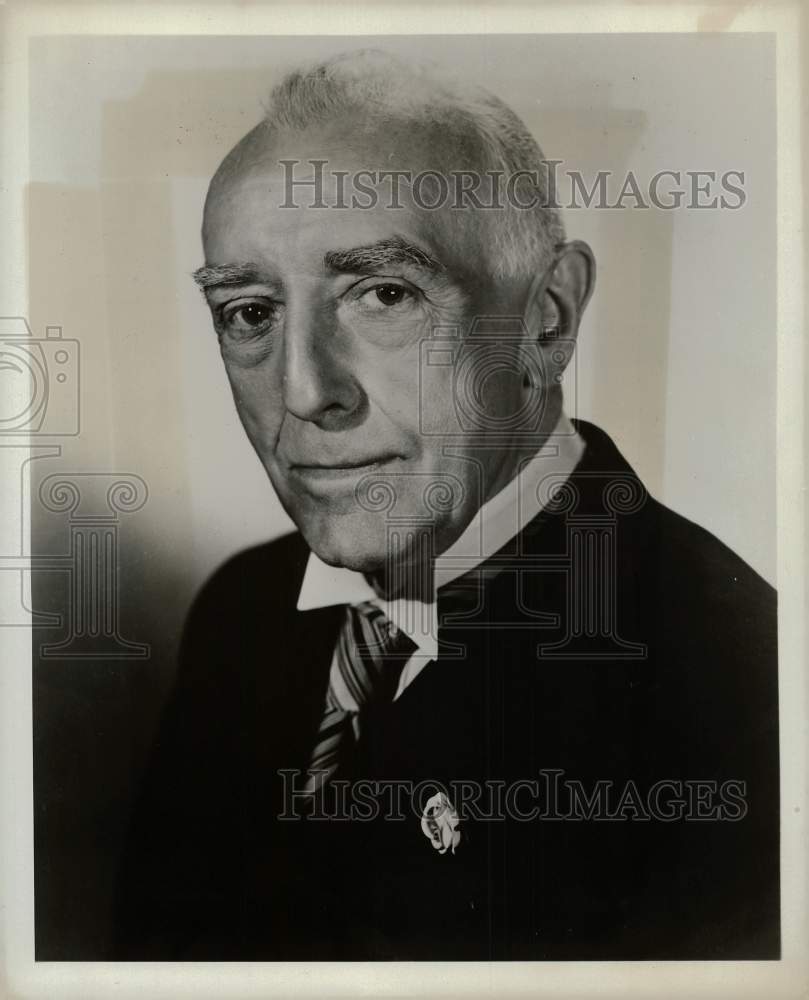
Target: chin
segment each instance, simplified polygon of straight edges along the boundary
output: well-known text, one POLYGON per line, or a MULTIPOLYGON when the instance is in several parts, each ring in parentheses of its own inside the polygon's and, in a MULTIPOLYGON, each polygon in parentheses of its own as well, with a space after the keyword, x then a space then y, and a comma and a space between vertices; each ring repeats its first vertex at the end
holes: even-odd
POLYGON ((330 518, 326 522, 298 524, 299 529, 310 548, 322 561, 331 566, 347 569, 363 573, 375 573, 384 569, 388 557, 386 531, 348 523, 352 518, 341 517, 336 519, 334 524, 330 518))

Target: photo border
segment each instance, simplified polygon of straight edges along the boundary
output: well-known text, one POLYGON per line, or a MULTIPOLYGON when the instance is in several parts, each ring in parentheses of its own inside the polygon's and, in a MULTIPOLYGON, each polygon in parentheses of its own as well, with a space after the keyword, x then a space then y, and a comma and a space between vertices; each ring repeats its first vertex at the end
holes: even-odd
MULTIPOLYGON (((2 806, 0 849, 2 995, 6 997, 193 997, 342 996, 439 997, 529 993, 546 997, 648 997, 665 996, 799 997, 807 990, 807 728, 805 548, 805 443, 804 294, 806 214, 801 181, 807 169, 800 128, 809 81, 803 57, 807 46, 807 14, 798 3, 768 3, 750 9, 741 4, 669 3, 579 4, 461 3, 238 3, 156 4, 127 0, 111 3, 9 3, 3 10, 3 184, 0 197, 6 247, 13 248, 0 272, 2 315, 28 316, 26 259, 25 192, 28 175, 28 41, 40 35, 356 35, 399 34, 572 33, 770 32, 776 35, 777 153, 777 494, 782 876, 782 960, 773 962, 672 962, 266 963, 63 963, 34 961, 31 637, 26 628, 0 628, 0 799, 2 806)), ((11 489, 5 488, 0 516, 20 517, 9 508, 11 489)), ((0 462, 9 470, 8 456, 0 446, 0 462)))

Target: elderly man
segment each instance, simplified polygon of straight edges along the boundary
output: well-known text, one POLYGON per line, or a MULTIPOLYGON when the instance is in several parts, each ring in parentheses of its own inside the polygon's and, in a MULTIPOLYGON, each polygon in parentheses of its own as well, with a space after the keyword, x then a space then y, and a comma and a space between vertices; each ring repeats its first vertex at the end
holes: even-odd
POLYGON ((778 952, 778 771, 775 601, 772 589, 719 541, 653 500, 604 432, 564 415, 561 384, 595 276, 589 247, 565 240, 541 152, 519 119, 495 97, 366 51, 290 75, 275 89, 266 118, 229 153, 210 184, 203 221, 204 265, 198 272, 242 424, 298 533, 235 556, 206 584, 188 619, 178 676, 136 815, 121 882, 119 956, 132 958, 217 959, 490 959, 775 958, 778 952))

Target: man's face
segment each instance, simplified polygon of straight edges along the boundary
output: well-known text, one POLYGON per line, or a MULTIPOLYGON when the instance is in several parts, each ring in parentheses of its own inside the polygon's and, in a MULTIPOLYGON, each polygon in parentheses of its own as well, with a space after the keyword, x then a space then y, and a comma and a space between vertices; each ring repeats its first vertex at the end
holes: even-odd
POLYGON ((347 143, 344 133, 311 132, 246 144, 213 184, 206 205, 203 235, 206 263, 206 293, 240 419, 283 504, 313 550, 328 563, 366 572, 381 571, 389 553, 389 527, 396 518, 405 561, 416 559, 415 538, 431 525, 433 554, 446 548, 461 532, 484 499, 511 477, 513 460, 502 448, 480 448, 492 415, 513 413, 521 407, 525 384, 513 366, 490 365, 480 384, 479 410, 487 417, 478 429, 460 426, 454 399, 454 365, 445 352, 444 363, 425 364, 425 347, 438 328, 456 328, 463 336, 475 315, 519 314, 515 289, 492 283, 483 272, 479 248, 461 244, 445 213, 418 208, 401 189, 401 208, 390 208, 390 187, 380 188, 377 202, 368 209, 336 207, 340 198, 351 204, 351 177, 360 169, 420 169, 429 156, 416 137, 373 137, 347 143), (296 159, 295 181, 306 178, 310 159, 327 159, 323 199, 329 208, 314 208, 312 188, 295 188, 296 207, 281 208, 286 198, 283 159, 296 159), (342 196, 328 179, 340 170, 349 173, 342 196))

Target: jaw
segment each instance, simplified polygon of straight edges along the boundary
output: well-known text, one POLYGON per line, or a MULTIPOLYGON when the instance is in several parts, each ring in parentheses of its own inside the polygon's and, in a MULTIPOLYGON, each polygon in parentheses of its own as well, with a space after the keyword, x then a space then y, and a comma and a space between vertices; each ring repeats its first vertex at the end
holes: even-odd
MULTIPOLYGON (((413 600, 432 601, 434 594, 434 565, 436 557, 458 538, 468 519, 445 517, 430 521, 423 518, 401 517, 390 519, 385 512, 358 511, 355 506, 351 513, 341 515, 308 510, 297 504, 287 509, 310 549, 326 564, 364 574, 379 596, 389 598, 405 596, 413 600)), ((470 520, 474 513, 472 509, 465 512, 470 520)))
POLYGON ((299 508, 294 514, 294 519, 308 546, 321 560, 329 565, 373 576, 384 575, 390 558, 387 527, 384 517, 356 511, 343 515, 322 515, 314 517, 302 516, 299 508))
POLYGON ((348 483, 341 479, 311 482, 287 473, 272 460, 263 463, 284 509, 296 525, 310 549, 326 564, 368 575, 386 593, 412 592, 422 594, 429 585, 428 598, 431 593, 433 561, 458 539, 486 497, 487 478, 494 480, 502 469, 483 469, 475 455, 444 457, 438 469, 425 462, 393 473, 362 475, 348 483))

